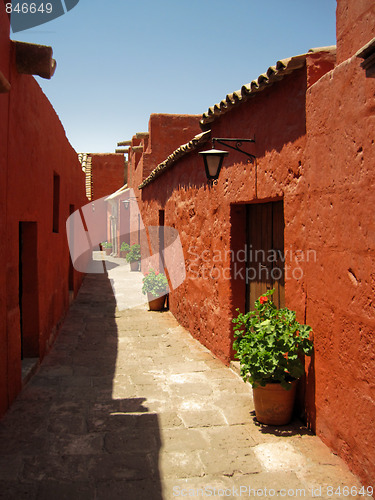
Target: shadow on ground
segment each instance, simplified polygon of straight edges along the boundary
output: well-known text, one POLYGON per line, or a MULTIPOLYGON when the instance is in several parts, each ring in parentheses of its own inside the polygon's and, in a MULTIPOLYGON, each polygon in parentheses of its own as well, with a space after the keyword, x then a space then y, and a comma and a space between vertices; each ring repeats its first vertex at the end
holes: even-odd
POLYGON ((259 422, 256 418, 255 411, 251 411, 249 415, 253 417, 253 423, 259 430, 263 434, 268 434, 281 437, 302 436, 313 436, 313 432, 308 429, 298 418, 294 418, 289 424, 280 426, 264 424, 259 422))
POLYGON ((0 499, 84 500, 89 499, 162 499, 161 485, 158 466, 160 445, 160 432, 157 414, 148 412, 145 398, 140 397, 121 399, 112 399, 112 387, 115 374, 118 339, 116 321, 116 305, 111 285, 106 274, 87 275, 79 295, 70 310, 54 347, 42 364, 38 373, 31 380, 0 424, 0 499))

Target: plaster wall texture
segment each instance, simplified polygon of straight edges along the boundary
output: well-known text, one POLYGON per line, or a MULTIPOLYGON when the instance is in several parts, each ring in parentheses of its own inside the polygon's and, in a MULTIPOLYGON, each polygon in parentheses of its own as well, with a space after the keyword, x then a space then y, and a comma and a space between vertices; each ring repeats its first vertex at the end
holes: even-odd
POLYGON ((149 136, 141 139, 134 136, 132 140, 132 146, 143 146, 143 153, 139 152, 130 152, 130 157, 129 168, 131 172, 129 185, 138 193, 138 187, 145 178, 170 154, 182 144, 188 142, 195 135, 201 132, 199 124, 200 115, 182 115, 155 113, 150 116, 148 129, 149 136))
MULTIPOLYGON (((7 161, 8 151, 7 137, 8 133, 7 127, 8 123, 9 99, 7 94, 0 94, 0 133, 0 137, 6 140, 0 140, 0 235, 0 239, 3 243, 0 247, 0 262, 5 263, 7 253, 7 249, 4 243, 6 240, 6 187, 7 171, 4 167, 7 161)), ((0 48, 0 70, 9 81, 9 61, 10 51, 9 28, 9 22, 8 17, 3 9, 0 9, 0 48)), ((0 346, 6 346, 6 341, 6 277, 5 268, 0 273, 0 346)), ((0 349, 0 415, 4 413, 7 407, 7 358, 5 349, 0 349)))
POLYGON ((114 192, 126 183, 125 174, 124 154, 108 153, 92 153, 90 155, 92 159, 91 170, 92 168, 92 201, 109 195, 114 192))
MULTIPOLYGON (((37 277, 34 283, 37 307, 33 314, 39 317, 39 338, 35 339, 40 359, 47 353, 69 304, 69 253, 65 231, 65 224, 73 205, 75 210, 87 202, 84 191, 84 177, 76 153, 70 145, 58 117, 37 83, 32 76, 17 74, 14 49, 9 42, 9 21, 1 7, 0 68, 7 75, 12 87, 10 93, 0 95, 0 124, 1 136, 6 138, 0 145, 2 192, 0 208, 1 212, 2 255, 4 267, 0 282, 0 291, 2 312, 0 362, 0 413, 4 413, 21 389, 21 351, 19 277, 19 222, 36 222, 37 226, 37 277), (58 232, 53 232, 53 191, 54 175, 60 176, 60 195, 58 225, 58 232), (7 332, 3 332, 4 318, 7 332)), ((80 274, 74 271, 74 294, 78 291, 82 278, 80 274)))
POLYGON ((373 424, 375 412, 375 313, 374 304, 375 282, 375 223, 374 219, 375 201, 374 193, 375 177, 374 167, 375 161, 375 79, 367 78, 358 58, 352 57, 339 65, 308 90, 306 99, 307 119, 307 139, 305 160, 308 165, 305 175, 307 190, 301 208, 304 218, 304 238, 317 252, 317 261, 308 263, 305 268, 306 309, 307 319, 315 331, 314 383, 308 386, 308 411, 317 433, 324 441, 348 462, 361 479, 369 484, 375 480, 375 428, 373 424))
POLYGON ((306 315, 315 332, 315 353, 313 361, 308 368, 312 376, 307 386, 307 401, 308 417, 319 436, 346 461, 365 484, 373 484, 375 480, 375 436, 374 431, 375 397, 375 345, 374 341, 375 315, 373 300, 375 291, 374 213, 375 199, 373 195, 375 151, 374 139, 375 135, 375 79, 367 77, 355 53, 374 37, 375 19, 375 5, 372 0, 337 0, 337 66, 308 90, 306 99, 307 129, 306 159, 309 167, 305 172, 309 190, 302 210, 310 215, 304 227, 312 245, 319 249, 317 262, 308 264, 305 269, 305 284, 308 298, 306 315))
POLYGON ((151 114, 149 122, 149 139, 147 147, 143 156, 143 181, 158 164, 165 160, 166 157, 182 144, 189 141, 194 135, 200 133, 199 121, 200 115, 184 115, 162 114, 151 114))
MULTIPOLYGON (((129 156, 129 187, 132 187, 140 207, 142 207, 142 199, 140 191, 138 187, 157 165, 163 161, 176 149, 182 144, 186 143, 197 134, 201 132, 199 124, 199 115, 180 115, 156 113, 150 115, 148 130, 150 136, 142 138, 134 136, 132 140, 132 146, 143 146, 143 152, 135 152, 131 150, 129 156)), ((138 215, 131 215, 130 226, 131 227, 130 244, 138 243, 138 215)), ((159 224, 158 213, 156 219, 155 225, 159 224)), ((144 223, 146 226, 146 221, 144 218, 144 223)), ((142 210, 142 219, 144 214, 142 210)))
MULTIPOLYGON (((256 132, 256 143, 248 149, 257 156, 257 166, 251 165, 242 154, 233 152, 225 159, 217 187, 209 187, 206 182, 202 160, 196 151, 182 158, 160 178, 142 190, 143 214, 145 225, 157 225, 158 210, 165 209, 165 225, 175 227, 179 232, 186 260, 187 278, 181 286, 170 294, 170 309, 179 321, 199 340, 227 364, 232 357, 232 336, 231 319, 237 307, 245 308, 245 284, 238 272, 235 276, 230 251, 235 248, 244 250, 246 242, 245 232, 244 204, 254 200, 261 201, 284 198, 286 215, 294 210, 302 194, 302 156, 305 143, 305 116, 306 68, 302 68, 257 96, 216 120, 212 125, 212 137, 241 137, 252 138, 256 132)), ((295 241, 295 229, 288 226, 286 233, 286 243, 295 241)))
POLYGON ((375 19, 375 3, 371 0, 337 0, 336 23, 337 49, 338 62, 339 64, 349 58, 374 37, 375 19))
POLYGON ((170 309, 181 324, 227 364, 232 357, 232 319, 236 308, 245 309, 245 282, 240 277, 240 263, 235 274, 229 251, 243 248, 245 243, 245 204, 280 200, 284 202, 284 248, 299 251, 302 258, 289 263, 290 278, 285 283, 285 304, 297 312, 297 318, 313 327, 316 349, 313 359, 306 362, 306 378, 298 402, 307 408, 306 419, 319 436, 344 459, 365 484, 373 484, 375 477, 375 439, 373 422, 375 405, 374 283, 374 180, 375 84, 360 66, 360 59, 353 56, 336 66, 332 54, 308 54, 306 66, 212 122, 212 137, 251 137, 256 133, 256 143, 248 148, 257 157, 256 166, 246 163, 243 156, 233 152, 227 156, 217 185, 209 188, 206 181, 202 161, 196 150, 182 158, 170 169, 142 190, 142 212, 146 225, 157 225, 158 210, 165 209, 165 224, 178 228, 186 261, 187 277, 184 283, 170 294, 170 309), (297 279, 292 273, 298 268, 297 279))

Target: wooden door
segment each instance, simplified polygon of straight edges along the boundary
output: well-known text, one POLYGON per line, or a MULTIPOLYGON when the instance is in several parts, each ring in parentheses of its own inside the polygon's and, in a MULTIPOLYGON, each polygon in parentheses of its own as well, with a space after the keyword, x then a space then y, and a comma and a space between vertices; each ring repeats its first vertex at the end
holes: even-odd
POLYGON ((284 287, 285 283, 284 256, 284 226, 283 203, 282 201, 268 203, 247 205, 247 253, 246 276, 246 306, 247 310, 253 310, 255 301, 261 295, 270 289, 275 288, 273 296, 273 301, 277 307, 285 307, 285 301, 284 287))
POLYGON ((20 321, 21 347, 21 359, 39 357, 39 306, 38 283, 38 265, 37 242, 37 222, 20 221, 19 224, 19 299, 20 321))

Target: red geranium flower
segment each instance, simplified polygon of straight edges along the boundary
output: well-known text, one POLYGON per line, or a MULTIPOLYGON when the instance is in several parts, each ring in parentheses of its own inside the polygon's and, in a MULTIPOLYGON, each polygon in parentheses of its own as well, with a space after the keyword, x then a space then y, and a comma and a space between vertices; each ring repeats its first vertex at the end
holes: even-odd
POLYGON ((268 297, 266 296, 261 296, 259 300, 262 305, 268 301, 268 297))

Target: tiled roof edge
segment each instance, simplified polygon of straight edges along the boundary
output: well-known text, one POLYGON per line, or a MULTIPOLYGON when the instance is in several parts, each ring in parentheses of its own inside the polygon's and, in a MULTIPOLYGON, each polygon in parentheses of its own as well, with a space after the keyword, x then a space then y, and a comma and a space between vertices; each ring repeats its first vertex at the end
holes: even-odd
POLYGON ((364 59, 374 52, 375 42, 375 37, 371 40, 355 53, 356 56, 364 59))
POLYGON ((308 53, 313 53, 326 52, 330 52, 335 53, 337 48, 336 45, 331 45, 333 46, 328 46, 313 48, 309 49, 308 53))
MULTIPOLYGON (((261 91, 275 82, 280 80, 294 71, 305 66, 307 53, 295 56, 277 61, 275 66, 270 66, 267 71, 248 84, 242 86, 241 90, 226 95, 225 99, 209 108, 207 112, 203 114, 200 123, 203 130, 207 129, 206 125, 212 123, 215 119, 251 97, 261 91)), ((181 146, 177 149, 163 162, 159 164, 143 182, 139 185, 139 189, 142 189, 169 168, 182 156, 186 154, 205 142, 210 138, 211 131, 207 130, 196 136, 189 142, 181 146)), ((336 46, 328 46, 310 49, 308 53, 323 52, 336 52, 336 46)))
POLYGON ((211 131, 207 131, 202 133, 195 136, 192 140, 187 143, 182 145, 169 155, 166 160, 159 164, 143 182, 139 185, 139 189, 142 189, 153 181, 162 174, 174 164, 178 159, 192 151, 202 144, 208 141, 210 137, 211 131))
MULTIPOLYGON (((263 90, 267 87, 275 82, 280 80, 294 71, 303 67, 306 63, 306 53, 289 58, 277 61, 275 66, 270 66, 266 72, 262 74, 256 79, 245 85, 243 85, 241 89, 226 96, 221 102, 210 107, 201 117, 200 124, 204 130, 205 125, 213 122, 218 117, 227 112, 242 102, 244 102, 257 93, 263 90)), ((320 49, 310 49, 317 52, 320 49)), ((321 49, 329 49, 325 47, 321 49)))

